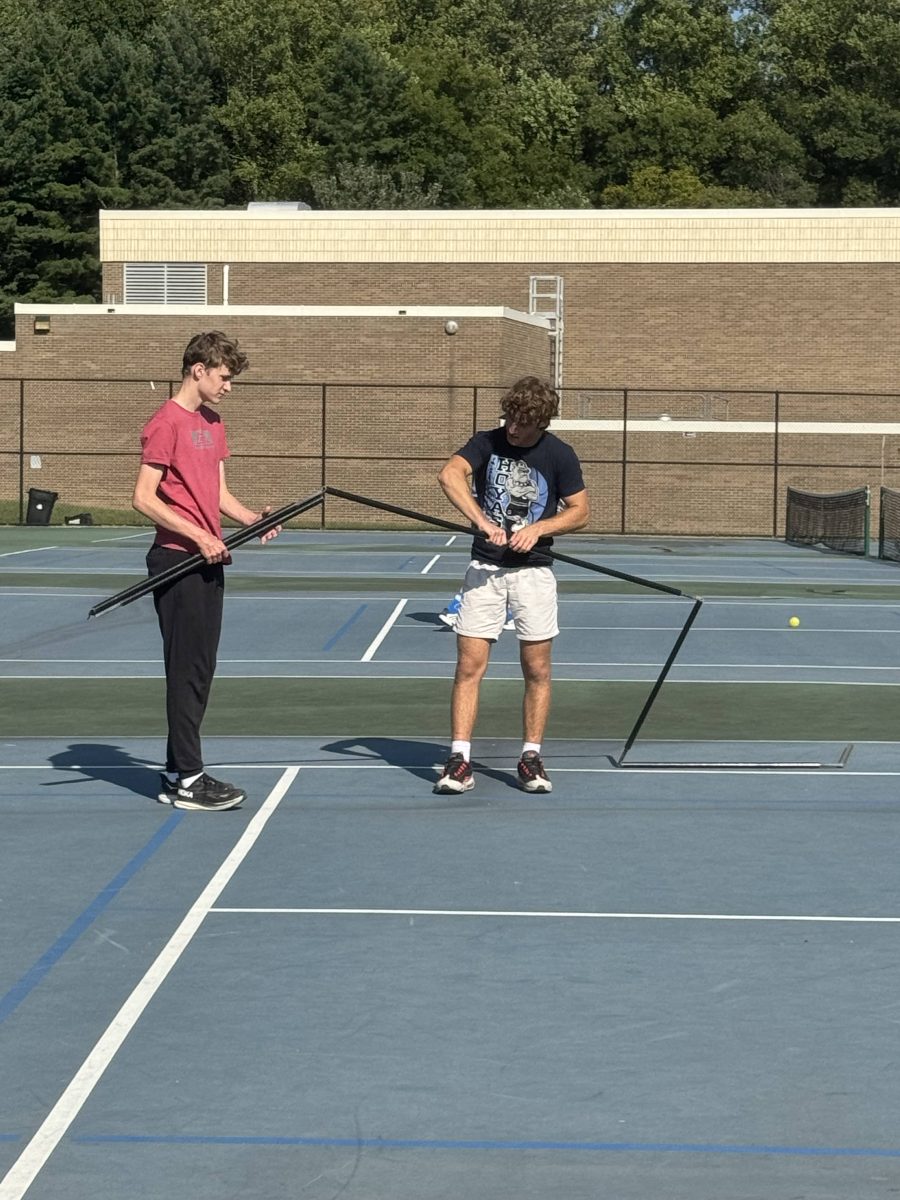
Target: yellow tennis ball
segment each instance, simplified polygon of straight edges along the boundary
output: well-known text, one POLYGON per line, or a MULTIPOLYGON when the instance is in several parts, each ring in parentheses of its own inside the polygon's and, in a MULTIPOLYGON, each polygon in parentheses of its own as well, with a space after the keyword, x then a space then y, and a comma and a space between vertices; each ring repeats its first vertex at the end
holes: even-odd
POLYGON ((790 616, 788 624, 793 628, 800 627, 800 621, 799 617, 795 616, 790 616))

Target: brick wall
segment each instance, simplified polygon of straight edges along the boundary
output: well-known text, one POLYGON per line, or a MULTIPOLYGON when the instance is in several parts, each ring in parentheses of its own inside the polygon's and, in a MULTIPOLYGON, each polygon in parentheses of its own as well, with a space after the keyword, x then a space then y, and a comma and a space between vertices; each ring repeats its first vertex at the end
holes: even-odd
POLYGON ((32 315, 20 314, 16 322, 17 351, 0 356, 0 378, 25 378, 170 379, 179 377, 183 347, 194 333, 216 324, 238 339, 252 361, 247 378, 301 382, 372 382, 509 385, 519 374, 547 374, 549 353, 546 329, 501 317, 465 319, 455 337, 445 334, 443 317, 366 317, 180 316, 131 316, 121 309, 112 314, 98 304, 96 313, 65 314, 51 311, 51 331, 46 334, 35 334, 32 315))
MULTIPOLYGON (((248 353, 252 368, 238 379, 223 408, 233 454, 228 477, 236 493, 251 504, 282 503, 316 490, 325 479, 333 485, 423 511, 454 515, 438 492, 435 477, 442 462, 470 436, 476 416, 476 383, 486 386, 498 397, 519 374, 548 372, 547 330, 500 317, 463 320, 456 336, 445 334, 442 318, 284 318, 236 316, 227 322, 217 319, 248 353), (419 381, 436 378, 445 381, 434 387, 419 381)), ((185 316, 145 317, 106 313, 99 305, 97 315, 52 314, 50 334, 34 335, 30 315, 18 318, 16 372, 24 377, 26 485, 53 490, 78 506, 129 507, 136 469, 139 429, 177 381, 183 347, 199 325, 185 316), (28 467, 31 453, 41 455, 40 470, 28 467)), ((18 494, 19 380, 0 380, 0 499, 18 494)), ((391 518, 366 509, 369 523, 385 523, 391 518)), ((487 404, 490 425, 496 422, 497 402, 487 404)), ((351 520, 336 501, 334 520, 351 520)))
MULTIPOLYGON (((893 333, 900 315, 900 269, 892 266, 608 266, 562 267, 566 283, 566 383, 563 416, 617 420, 627 385, 629 418, 772 420, 777 399, 784 421, 898 421, 893 333)), ((435 489, 434 472, 471 430, 495 424, 501 392, 519 373, 547 374, 548 339, 544 330, 497 317, 464 321, 455 337, 444 335, 442 318, 236 318, 215 320, 240 339, 253 363, 224 409, 235 454, 230 473, 236 491, 254 504, 304 495, 321 484, 323 448, 329 484, 452 518, 435 489)), ((52 315, 49 335, 34 335, 30 315, 18 318, 17 352, 0 356, 0 499, 18 494, 18 377, 26 377, 26 452, 42 453, 41 471, 26 470, 26 486, 48 487, 82 506, 129 502, 136 461, 137 431, 177 377, 183 346, 199 325, 185 316, 143 317, 108 314, 99 305, 96 315, 52 315)), ((692 438, 661 430, 628 434, 625 472, 621 431, 563 432, 582 457, 592 500, 594 532, 626 532, 769 534, 774 512, 780 530, 785 486, 830 492, 862 484, 900 486, 900 436, 780 435, 777 477, 772 436, 702 432, 692 438)), ((232 302, 490 304, 526 308, 529 274, 557 274, 551 263, 532 266, 232 266, 232 302)), ((360 519, 337 504, 329 507, 329 520, 360 519)))
MULTIPOLYGON (((570 387, 594 387, 897 391, 896 331, 900 325, 900 265, 888 263, 854 264, 743 264, 643 265, 637 264, 265 264, 237 263, 230 267, 231 304, 398 304, 503 305, 527 312, 530 275, 562 275, 565 287, 565 384, 570 387)), ((104 292, 121 290, 121 264, 104 266, 104 292)), ((210 303, 221 300, 221 275, 211 271, 210 303)))

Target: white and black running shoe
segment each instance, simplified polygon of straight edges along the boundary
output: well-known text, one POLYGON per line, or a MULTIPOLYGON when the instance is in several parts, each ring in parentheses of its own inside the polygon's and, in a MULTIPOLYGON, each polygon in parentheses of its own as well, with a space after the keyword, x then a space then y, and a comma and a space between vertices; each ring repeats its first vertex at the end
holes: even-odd
POLYGON ((517 772, 520 785, 526 792, 535 793, 549 793, 552 789, 552 784, 547 774, 540 756, 536 751, 527 751, 521 757, 517 766, 517 772))
POLYGON ((474 786, 474 779, 470 763, 466 761, 461 753, 450 754, 445 764, 441 776, 435 784, 433 789, 434 793, 443 794, 456 794, 471 790, 474 786))
POLYGON ((246 797, 246 792, 226 782, 216 780, 204 772, 188 786, 180 779, 177 784, 172 784, 165 775, 161 776, 162 785, 158 798, 159 802, 170 804, 177 809, 199 811, 222 811, 238 807, 246 797))

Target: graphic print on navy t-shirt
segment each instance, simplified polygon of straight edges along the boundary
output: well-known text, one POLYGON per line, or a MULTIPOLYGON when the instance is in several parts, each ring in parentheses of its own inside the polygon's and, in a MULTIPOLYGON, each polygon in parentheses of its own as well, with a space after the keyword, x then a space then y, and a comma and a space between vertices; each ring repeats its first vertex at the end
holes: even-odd
POLYGON ((547 481, 539 471, 530 467, 523 459, 506 457, 492 454, 487 465, 483 510, 489 519, 506 530, 510 534, 541 518, 547 504, 549 490, 547 481))

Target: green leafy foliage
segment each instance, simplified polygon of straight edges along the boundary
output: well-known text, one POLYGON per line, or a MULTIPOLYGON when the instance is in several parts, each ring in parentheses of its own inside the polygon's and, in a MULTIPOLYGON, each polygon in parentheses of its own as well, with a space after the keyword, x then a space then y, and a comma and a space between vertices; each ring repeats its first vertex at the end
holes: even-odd
POLYGON ((900 0, 589 0, 324 0, 11 0, 0 0, 0 321, 9 317, 12 302, 98 299, 97 214, 100 207, 213 207, 257 200, 304 200, 319 208, 876 205, 899 203, 900 184, 900 0))

